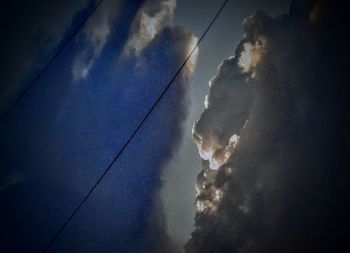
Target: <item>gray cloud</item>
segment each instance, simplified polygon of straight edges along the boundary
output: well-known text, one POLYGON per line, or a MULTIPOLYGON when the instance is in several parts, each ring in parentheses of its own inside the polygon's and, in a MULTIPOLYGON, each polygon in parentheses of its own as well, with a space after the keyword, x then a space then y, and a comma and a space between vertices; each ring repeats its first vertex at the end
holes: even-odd
POLYGON ((142 49, 146 47, 148 43, 152 40, 161 29, 171 23, 173 19, 176 6, 176 0, 147 0, 138 12, 134 21, 133 22, 130 35, 124 49, 123 55, 135 54, 138 55, 142 49))
POLYGON ((86 78, 88 74, 91 67, 96 59, 100 54, 106 43, 111 32, 111 26, 114 19, 116 18, 122 2, 121 0, 108 0, 103 2, 97 11, 94 16, 91 17, 83 30, 83 47, 82 51, 78 54, 73 63, 72 71, 74 79, 86 78))
POLYGON ((347 184, 349 176, 349 121, 350 115, 346 89, 349 50, 341 34, 345 33, 345 7, 330 1, 293 1, 289 14, 271 18, 261 10, 244 21, 245 35, 235 51, 235 56, 222 64, 217 75, 212 81, 204 112, 193 128, 193 135, 203 161, 203 169, 196 182, 198 211, 195 218, 196 228, 185 247, 185 252, 337 252, 346 246, 346 224, 348 217, 345 200, 350 196, 347 184))

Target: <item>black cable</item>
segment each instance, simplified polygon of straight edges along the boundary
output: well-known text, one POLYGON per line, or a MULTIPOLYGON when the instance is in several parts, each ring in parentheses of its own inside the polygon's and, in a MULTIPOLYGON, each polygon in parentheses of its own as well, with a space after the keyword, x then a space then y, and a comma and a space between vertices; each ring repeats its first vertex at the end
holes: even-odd
POLYGON ((58 231, 45 247, 43 252, 47 252, 48 250, 60 234, 72 219, 78 211, 86 201, 99 184, 110 169, 126 148, 138 131, 142 126, 149 116, 153 111, 159 102, 165 94, 188 61, 201 42, 204 38, 211 27, 226 5, 229 0, 225 0, 207 28, 202 35, 195 46, 187 57, 184 62, 177 71, 163 91, 139 124, 127 141, 116 155, 109 165, 102 174, 97 181, 81 201, 58 231))
POLYGON ((9 113, 9 112, 13 110, 13 109, 25 96, 33 87, 34 85, 40 78, 46 70, 55 60, 63 50, 75 36, 82 28, 104 0, 100 0, 95 6, 92 10, 87 16, 67 39, 64 43, 51 59, 29 84, 22 93, 17 98, 5 111, 0 117, 0 123, 9 113))

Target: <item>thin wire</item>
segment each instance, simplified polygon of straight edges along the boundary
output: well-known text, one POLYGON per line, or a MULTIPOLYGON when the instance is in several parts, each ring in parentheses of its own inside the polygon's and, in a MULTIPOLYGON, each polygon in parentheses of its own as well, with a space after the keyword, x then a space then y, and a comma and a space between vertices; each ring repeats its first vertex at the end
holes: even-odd
POLYGON ((230 0, 225 0, 216 14, 198 41, 195 46, 187 57, 184 62, 179 68, 168 84, 158 98, 154 103, 148 112, 144 117, 127 141, 116 155, 109 165, 102 174, 97 181, 81 201, 72 213, 60 228, 44 249, 43 252, 47 252, 54 242, 72 219, 78 211, 83 205, 96 188, 101 181, 117 160, 123 152, 147 119, 153 111, 162 98, 166 93, 172 84, 183 68, 187 63, 195 51, 210 29, 213 24, 216 20, 228 2, 230 0))
POLYGON ((22 94, 17 97, 17 98, 0 117, 0 123, 13 109, 26 95, 33 87, 34 85, 48 68, 55 60, 64 49, 76 35, 82 28, 104 0, 100 0, 95 6, 92 10, 87 16, 80 24, 76 30, 72 33, 60 48, 47 64, 45 66, 36 76, 29 84, 25 89, 22 94))

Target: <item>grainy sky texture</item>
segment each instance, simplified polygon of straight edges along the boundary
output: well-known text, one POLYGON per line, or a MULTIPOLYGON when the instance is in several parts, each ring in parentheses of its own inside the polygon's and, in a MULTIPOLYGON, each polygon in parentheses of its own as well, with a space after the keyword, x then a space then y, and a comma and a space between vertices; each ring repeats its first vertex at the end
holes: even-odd
MULTIPOLYGON (((236 252, 344 252, 348 225, 349 134, 348 59, 346 9, 341 2, 322 0, 262 0, 230 0, 201 43, 158 104, 86 201, 50 246, 48 252, 215 253, 236 252)), ((0 114, 10 110, 0 122, 0 252, 41 252, 72 213, 125 144, 188 56, 224 1, 174 0, 104 0, 19 102, 10 107, 94 9, 98 1, 17 1, 6 1, 0 11, 1 27, 4 35, 0 43, 0 114)))

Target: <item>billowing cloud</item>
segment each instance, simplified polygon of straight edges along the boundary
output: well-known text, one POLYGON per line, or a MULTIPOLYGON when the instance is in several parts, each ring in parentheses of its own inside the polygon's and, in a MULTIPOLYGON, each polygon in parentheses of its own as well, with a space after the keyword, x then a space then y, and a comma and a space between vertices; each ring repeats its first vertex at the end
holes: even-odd
POLYGON ((143 48, 145 48, 161 29, 170 24, 174 16, 176 5, 176 0, 147 0, 142 7, 138 12, 136 17, 132 25, 131 32, 123 52, 124 55, 134 54, 137 55, 140 53, 143 48))
POLYGON ((218 75, 210 82, 210 91, 205 103, 205 110, 193 128, 193 137, 203 161, 203 167, 196 183, 198 211, 195 218, 196 228, 185 247, 186 252, 337 252, 347 247, 346 224, 349 215, 345 200, 349 198, 349 140, 350 114, 347 94, 349 49, 343 37, 345 33, 346 8, 338 2, 326 1, 292 1, 289 14, 271 18, 261 10, 244 21, 245 35, 235 51, 235 55, 220 66, 218 75))
POLYGON ((15 99, 25 87, 24 86, 33 76, 47 60, 46 58, 51 54, 53 49, 60 43, 76 14, 86 8, 88 4, 87 0, 71 1, 67 0, 46 2, 35 0, 37 1, 8 1, 2 6, 0 18, 2 31, 4 35, 1 41, 0 49, 1 55, 1 66, 2 72, 0 82, 0 111, 4 111, 15 99))
POLYGON ((106 44, 109 36, 111 32, 111 27, 113 22, 117 16, 122 0, 105 0, 101 5, 94 15, 91 17, 83 30, 83 48, 82 50, 75 59, 73 63, 72 71, 74 79, 86 78, 94 62, 100 54, 102 50, 106 44))
POLYGON ((247 73, 251 71, 258 65, 261 59, 264 52, 264 46, 265 42, 264 38, 260 38, 253 43, 251 42, 247 42, 243 44, 243 46, 244 50, 242 51, 238 61, 238 65, 242 68, 242 73, 247 73))
POLYGON ((239 138, 239 132, 243 127, 247 120, 252 101, 252 95, 248 86, 245 81, 247 76, 241 74, 242 68, 238 66, 236 58, 232 57, 221 64, 219 68, 219 74, 209 82, 210 90, 209 94, 205 99, 205 109, 200 118, 195 124, 193 128, 193 138, 197 145, 202 159, 207 160, 211 169, 218 169, 229 157, 237 143, 239 138))

